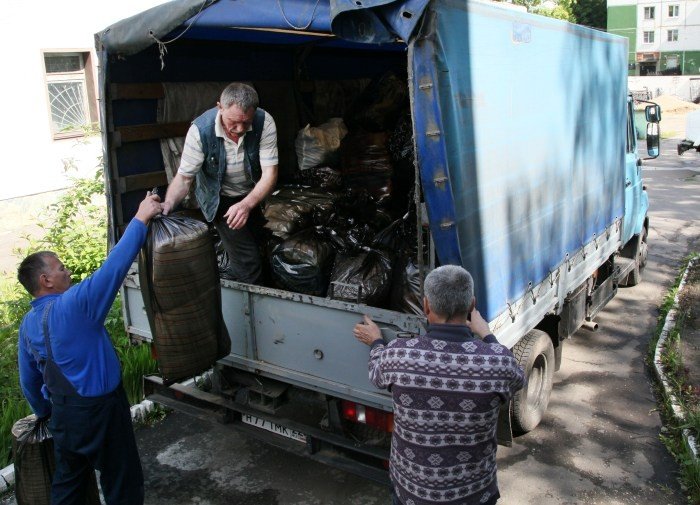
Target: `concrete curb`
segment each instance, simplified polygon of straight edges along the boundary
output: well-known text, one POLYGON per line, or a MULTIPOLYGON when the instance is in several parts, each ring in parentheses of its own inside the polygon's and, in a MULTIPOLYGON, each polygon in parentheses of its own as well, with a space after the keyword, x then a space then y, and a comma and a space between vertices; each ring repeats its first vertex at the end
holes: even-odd
MULTIPOLYGON (((687 276, 690 269, 696 261, 696 257, 689 261, 675 295, 672 307, 669 311, 665 319, 663 327, 657 343, 654 355, 654 366, 656 374, 664 389, 664 393, 671 403, 671 405, 674 417, 680 422, 685 422, 684 413, 675 394, 674 394, 669 381, 663 370, 661 359, 661 355, 667 339, 674 328, 677 322, 679 295, 686 283, 687 276)), ((683 430, 683 436, 686 446, 692 454, 695 461, 698 461, 698 442, 687 428, 683 430)))
MULTIPOLYGON (((149 400, 143 400, 141 403, 131 406, 131 413, 132 421, 137 422, 144 420, 147 414, 153 410, 155 403, 149 400)), ((15 480, 14 469, 14 465, 12 464, 0 470, 0 494, 1 494, 9 490, 14 484, 15 480)))

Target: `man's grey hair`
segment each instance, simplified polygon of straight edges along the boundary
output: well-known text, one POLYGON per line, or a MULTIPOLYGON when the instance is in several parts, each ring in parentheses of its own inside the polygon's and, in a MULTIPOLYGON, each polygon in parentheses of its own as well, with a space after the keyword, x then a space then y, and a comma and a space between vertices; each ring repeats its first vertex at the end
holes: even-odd
POLYGON ((230 84, 222 91, 219 102, 223 109, 227 109, 233 105, 240 107, 243 112, 247 112, 250 108, 257 109, 259 102, 259 98, 255 89, 249 85, 243 83, 235 82, 230 84))
POLYGON ((440 315, 449 319, 455 316, 468 316, 474 296, 474 283, 471 274, 461 266, 445 265, 432 270, 426 277, 424 283, 424 293, 429 303, 431 310, 440 315))

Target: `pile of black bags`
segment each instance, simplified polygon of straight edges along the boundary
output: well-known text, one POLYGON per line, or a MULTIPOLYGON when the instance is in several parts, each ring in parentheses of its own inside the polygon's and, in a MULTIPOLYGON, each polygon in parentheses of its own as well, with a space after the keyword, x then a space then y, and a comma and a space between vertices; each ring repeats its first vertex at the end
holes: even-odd
POLYGON ((416 221, 412 203, 414 187, 414 154, 412 124, 409 109, 406 75, 390 71, 371 81, 346 110, 341 123, 337 118, 316 128, 308 126, 301 130, 297 139, 299 169, 292 184, 283 185, 267 200, 265 209, 266 227, 272 237, 267 249, 271 283, 274 287, 306 294, 421 314, 420 279, 416 258, 416 221), (331 128, 342 133, 333 136, 333 142, 323 140, 321 133, 331 128))

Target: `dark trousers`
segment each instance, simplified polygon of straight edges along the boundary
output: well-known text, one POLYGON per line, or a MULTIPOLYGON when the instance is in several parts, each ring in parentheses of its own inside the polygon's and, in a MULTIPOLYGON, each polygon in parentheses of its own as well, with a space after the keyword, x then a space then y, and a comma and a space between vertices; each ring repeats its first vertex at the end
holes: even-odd
POLYGON ((107 395, 95 398, 52 395, 52 414, 49 427, 53 436, 56 465, 51 492, 51 505, 84 505, 89 474, 95 469, 99 471, 102 490, 107 505, 142 505, 144 500, 144 486, 142 470, 133 430, 128 400, 121 384, 115 391, 107 395))
POLYGON ((259 206, 254 207, 251 211, 247 223, 243 228, 236 230, 229 228, 223 216, 231 206, 243 199, 244 197, 231 198, 222 195, 214 223, 225 250, 229 258, 228 276, 235 281, 254 284, 260 283, 262 274, 262 265, 260 247, 263 243, 265 219, 259 206))

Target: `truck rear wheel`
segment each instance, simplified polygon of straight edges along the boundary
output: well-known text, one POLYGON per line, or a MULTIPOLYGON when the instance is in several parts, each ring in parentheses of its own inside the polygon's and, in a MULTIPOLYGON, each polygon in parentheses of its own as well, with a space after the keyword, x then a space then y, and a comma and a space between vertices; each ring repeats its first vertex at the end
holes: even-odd
POLYGON ((536 427, 541 420, 547 408, 552 388, 555 359, 554 350, 551 339, 548 334, 543 331, 534 329, 524 336, 513 348, 513 353, 519 364, 523 367, 527 380, 527 385, 514 395, 512 405, 512 415, 513 431, 519 434, 527 433, 536 427))
POLYGON ((635 265, 632 271, 628 275, 626 282, 626 286, 634 286, 640 283, 642 279, 642 272, 647 262, 648 251, 647 232, 647 228, 642 228, 638 238, 637 249, 635 257, 635 265))

